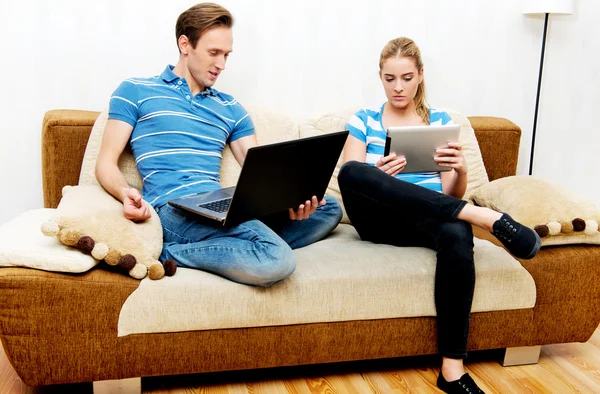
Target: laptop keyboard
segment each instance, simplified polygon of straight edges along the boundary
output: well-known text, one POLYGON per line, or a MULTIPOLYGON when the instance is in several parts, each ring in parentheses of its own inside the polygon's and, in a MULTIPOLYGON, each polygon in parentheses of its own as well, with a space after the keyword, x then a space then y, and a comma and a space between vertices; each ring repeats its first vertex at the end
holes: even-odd
POLYGON ((231 198, 227 198, 225 199, 219 200, 203 204, 199 204, 198 206, 205 209, 220 213, 225 212, 228 210, 230 203, 232 199, 231 198))

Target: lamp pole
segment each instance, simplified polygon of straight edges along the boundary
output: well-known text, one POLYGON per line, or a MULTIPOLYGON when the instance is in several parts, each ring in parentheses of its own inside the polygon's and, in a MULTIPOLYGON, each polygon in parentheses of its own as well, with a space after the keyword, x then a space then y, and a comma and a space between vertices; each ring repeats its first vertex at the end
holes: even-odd
POLYGON ((547 30, 549 18, 549 13, 545 13, 545 18, 543 34, 540 64, 537 89, 535 109, 533 129, 532 136, 530 158, 529 171, 529 175, 532 175, 534 158, 535 141, 537 125, 538 113, 542 76, 544 59, 546 42, 547 30))

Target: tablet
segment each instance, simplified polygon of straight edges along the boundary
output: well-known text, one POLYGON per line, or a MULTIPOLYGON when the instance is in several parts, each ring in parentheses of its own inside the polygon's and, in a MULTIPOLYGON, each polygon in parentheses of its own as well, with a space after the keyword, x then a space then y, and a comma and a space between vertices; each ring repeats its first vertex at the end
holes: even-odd
POLYGON ((441 126, 418 126, 392 127, 388 128, 384 156, 388 155, 392 152, 406 157, 407 163, 402 173, 428 172, 434 172, 449 171, 451 168, 439 166, 434 159, 436 149, 446 147, 449 141, 458 141, 460 130, 460 125, 445 125, 441 126))

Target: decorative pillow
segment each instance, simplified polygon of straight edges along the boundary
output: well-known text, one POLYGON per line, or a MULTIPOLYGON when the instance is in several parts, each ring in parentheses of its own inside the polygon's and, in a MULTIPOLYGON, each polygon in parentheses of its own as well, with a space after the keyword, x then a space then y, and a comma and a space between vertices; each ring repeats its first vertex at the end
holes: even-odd
MULTIPOLYGON (((453 118, 454 123, 461 125, 460 140, 463 144, 463 153, 467 162, 468 172, 468 181, 465 196, 467 196, 474 190, 488 182, 487 173, 485 169, 480 149, 474 132, 467 118, 455 111, 442 108, 453 118)), ((350 118, 357 110, 356 108, 337 111, 334 113, 324 115, 316 119, 300 124, 300 138, 305 137, 314 136, 320 134, 344 130, 346 124, 350 118)), ((341 155, 338 162, 328 188, 327 195, 334 197, 342 204, 341 195, 337 179, 341 165, 343 164, 343 155, 341 155)), ((351 223, 343 206, 342 205, 343 213, 342 223, 351 223)))
POLYGON ((488 183, 489 181, 478 142, 474 131, 467 117, 452 109, 441 109, 449 114, 452 118, 454 123, 461 125, 459 140, 463 145, 463 154, 466 160, 468 171, 467 187, 464 198, 468 200, 468 196, 475 190, 481 186, 488 183))
POLYGON ((151 279, 161 279, 165 274, 173 275, 177 267, 172 260, 165 261, 165 268, 158 260, 163 247, 162 227, 157 213, 151 209, 151 219, 137 223, 124 217, 122 203, 114 198, 99 185, 82 185, 73 187, 67 186, 63 189, 63 197, 60 202, 53 220, 42 225, 42 232, 49 236, 56 235, 63 244, 75 247, 99 260, 103 260, 110 265, 118 265, 136 279, 142 279, 148 274, 151 279))
POLYGON ((513 176, 495 180, 475 190, 471 195, 471 199, 474 204, 510 214, 514 219, 534 229, 542 239, 542 246, 565 244, 600 244, 600 233, 597 228, 600 220, 600 210, 594 203, 576 195, 560 186, 544 180, 529 176, 513 176))
POLYGON ((97 260, 74 249, 58 243, 53 239, 44 236, 38 231, 41 225, 56 215, 56 209, 38 209, 25 212, 6 223, 0 225, 0 267, 16 266, 51 271, 74 273, 86 272, 97 264, 97 260))

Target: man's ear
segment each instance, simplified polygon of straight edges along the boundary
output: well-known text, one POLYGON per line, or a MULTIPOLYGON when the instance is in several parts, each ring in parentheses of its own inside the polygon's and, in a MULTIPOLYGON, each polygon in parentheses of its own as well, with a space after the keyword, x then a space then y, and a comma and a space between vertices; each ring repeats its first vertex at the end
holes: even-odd
POLYGON ((181 54, 188 55, 191 47, 188 37, 185 35, 181 35, 178 39, 178 44, 179 50, 181 54))

